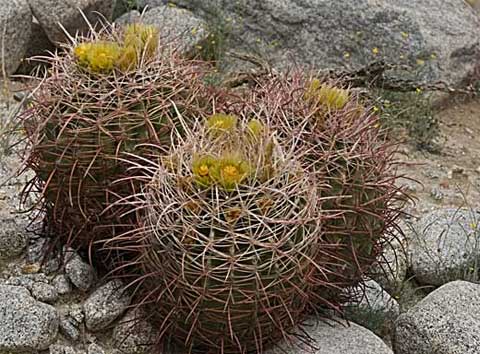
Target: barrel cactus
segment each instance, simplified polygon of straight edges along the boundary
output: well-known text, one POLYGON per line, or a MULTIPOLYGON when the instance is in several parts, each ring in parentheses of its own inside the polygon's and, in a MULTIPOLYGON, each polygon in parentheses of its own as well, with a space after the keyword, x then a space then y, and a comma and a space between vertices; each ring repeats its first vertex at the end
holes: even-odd
MULTIPOLYGON (((171 342, 186 346, 185 352, 218 353, 234 353, 261 352, 275 341, 290 337, 292 328, 301 322, 321 296, 316 290, 322 285, 323 271, 316 261, 320 252, 322 220, 315 176, 304 170, 299 163, 301 152, 292 145, 289 149, 278 143, 274 132, 266 124, 254 119, 247 121, 228 114, 218 113, 208 119, 204 128, 194 130, 183 143, 175 147, 169 157, 159 157, 157 169, 143 168, 151 180, 132 203, 139 207, 139 229, 115 240, 116 248, 137 250, 136 270, 123 275, 137 292, 137 301, 147 306, 152 320, 159 326, 160 342, 166 345, 171 342)), ((126 265, 121 265, 118 273, 125 273, 126 265)))
POLYGON ((29 190, 41 191, 43 199, 40 207, 46 211, 47 225, 51 234, 57 236, 54 240, 71 246, 84 248, 91 247, 98 238, 105 238, 117 228, 129 222, 120 217, 121 211, 112 212, 107 208, 113 201, 136 192, 137 187, 128 178, 127 166, 121 160, 124 153, 133 153, 145 157, 149 150, 146 144, 154 144, 168 150, 170 143, 182 132, 178 117, 187 125, 206 114, 209 99, 203 95, 202 76, 205 69, 199 62, 183 58, 172 43, 160 43, 156 28, 136 24, 123 29, 106 29, 87 38, 78 38, 61 53, 45 59, 51 64, 47 77, 42 79, 32 95, 32 102, 22 117, 28 140, 27 166, 36 172, 36 176, 31 182, 29 190))
POLYGON ((217 103, 218 107, 246 119, 252 117, 268 123, 277 131, 280 141, 298 141, 298 147, 307 153, 301 155, 301 164, 320 181, 317 192, 324 219, 322 226, 323 234, 321 249, 317 262, 325 271, 325 282, 337 289, 331 296, 336 297, 344 289, 361 282, 381 256, 384 246, 393 240, 406 195, 396 184, 400 177, 396 171, 397 162, 395 158, 396 142, 387 141, 379 123, 379 119, 352 90, 341 86, 341 82, 333 82, 297 71, 286 75, 281 74, 258 78, 248 89, 243 88, 244 95, 229 97, 217 103))

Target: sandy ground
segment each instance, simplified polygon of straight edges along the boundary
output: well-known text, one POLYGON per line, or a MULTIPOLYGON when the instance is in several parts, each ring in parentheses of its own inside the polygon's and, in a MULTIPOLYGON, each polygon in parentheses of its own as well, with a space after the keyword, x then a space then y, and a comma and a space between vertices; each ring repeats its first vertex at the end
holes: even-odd
POLYGON ((440 129, 441 150, 436 154, 420 151, 409 145, 402 145, 400 158, 407 164, 401 167, 401 172, 407 176, 417 181, 403 181, 417 200, 415 205, 409 209, 415 216, 435 208, 448 206, 455 207, 468 207, 474 209, 480 209, 480 98, 464 101, 452 99, 442 105, 437 113, 440 129))

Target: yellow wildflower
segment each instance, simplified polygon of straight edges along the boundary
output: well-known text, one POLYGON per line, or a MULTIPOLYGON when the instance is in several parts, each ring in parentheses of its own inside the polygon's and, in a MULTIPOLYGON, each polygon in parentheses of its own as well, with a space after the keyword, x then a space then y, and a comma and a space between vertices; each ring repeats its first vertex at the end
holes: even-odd
POLYGON ((237 117, 232 115, 228 115, 223 113, 218 113, 209 117, 207 121, 207 127, 210 133, 214 134, 216 136, 228 132, 232 132, 236 128, 237 124, 237 117))
POLYGON ((221 158, 217 160, 213 168, 212 175, 214 180, 223 188, 228 191, 234 190, 238 184, 242 183, 249 174, 250 172, 250 166, 248 162, 240 156, 236 155, 228 154, 224 154, 221 158))
POLYGON ((207 155, 205 156, 195 157, 192 162, 192 170, 195 182, 199 185, 203 187, 208 187, 213 184, 212 174, 215 163, 216 165, 216 160, 211 156, 207 155))

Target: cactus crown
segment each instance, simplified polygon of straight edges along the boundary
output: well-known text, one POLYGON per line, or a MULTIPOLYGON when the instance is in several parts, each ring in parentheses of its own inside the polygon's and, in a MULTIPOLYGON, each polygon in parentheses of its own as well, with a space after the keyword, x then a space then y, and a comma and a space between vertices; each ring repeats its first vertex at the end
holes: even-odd
MULTIPOLYGON (((246 123, 239 124, 238 117, 221 113, 216 113, 208 118, 199 135, 196 149, 191 156, 191 169, 183 172, 190 177, 200 189, 207 189, 211 187, 216 187, 226 191, 233 191, 240 185, 245 184, 254 185, 262 182, 271 177, 272 171, 273 138, 263 124, 258 121, 252 120, 246 123)), ((167 161, 166 170, 172 161, 181 161, 178 157, 173 156, 163 161, 167 161)))
POLYGON ((314 77, 308 84, 307 88, 305 92, 305 99, 318 103, 325 106, 329 110, 338 110, 344 108, 351 98, 349 94, 348 90, 343 89, 339 88, 333 86, 322 82, 318 79, 314 77))
POLYGON ((79 65, 87 69, 93 73, 109 73, 116 69, 124 71, 137 67, 142 60, 150 60, 154 57, 158 47, 159 35, 158 31, 154 26, 150 26, 138 24, 130 24, 125 29, 122 37, 119 41, 108 40, 99 40, 91 42, 83 42, 74 47, 73 51, 79 65))

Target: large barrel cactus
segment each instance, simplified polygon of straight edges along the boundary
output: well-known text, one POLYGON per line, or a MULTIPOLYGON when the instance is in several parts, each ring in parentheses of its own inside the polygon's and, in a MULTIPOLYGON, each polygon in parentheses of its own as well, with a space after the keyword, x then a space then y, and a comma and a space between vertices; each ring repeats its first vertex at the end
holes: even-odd
POLYGON ((48 74, 33 92, 31 105, 22 117, 29 142, 27 166, 36 172, 36 176, 30 184, 30 188, 41 192, 43 197, 41 207, 46 211, 47 223, 50 233, 63 243, 78 247, 90 247, 98 238, 106 238, 119 227, 129 222, 119 217, 122 212, 116 208, 116 215, 107 208, 112 202, 135 192, 137 187, 128 177, 127 166, 121 161, 123 154, 132 153, 146 157, 149 149, 144 144, 154 144, 168 149, 170 144, 183 130, 177 117, 182 116, 182 121, 189 124, 203 115, 209 101, 202 94, 201 80, 204 69, 200 63, 182 58, 173 43, 159 43, 157 30, 152 26, 130 25, 124 29, 116 30, 106 29, 87 38, 79 38, 62 53, 45 59, 51 64, 48 74))
POLYGON ((321 295, 316 290, 322 286, 323 272, 317 261, 322 241, 320 206, 315 176, 302 169, 298 162, 302 152, 292 145, 289 150, 277 142, 274 132, 258 120, 240 121, 233 115, 217 114, 208 119, 205 128, 197 130, 182 144, 173 149, 171 155, 159 159, 158 168, 155 172, 148 166, 151 181, 144 188, 139 220, 140 228, 114 241, 118 248, 137 250, 137 274, 130 273, 130 287, 138 290, 137 297, 142 304, 146 304, 161 333, 160 343, 167 344, 172 341, 186 347, 186 352, 217 353, 235 353, 260 352, 275 341, 288 338, 292 328, 301 322, 321 295))
MULTIPOLYGON (((379 117, 375 115, 372 109, 365 108, 360 99, 351 89, 341 87, 341 82, 333 82, 297 71, 286 75, 281 74, 258 78, 241 96, 231 96, 216 105, 243 118, 254 117, 269 124, 277 131, 280 142, 297 141, 300 149, 307 152, 301 155, 301 165, 320 181, 317 192, 323 215, 322 229, 324 234, 317 263, 325 270, 325 282, 340 290, 359 283, 378 260, 385 245, 391 242, 398 227, 396 221, 399 216, 406 197, 396 183, 399 177, 396 171, 396 143, 387 141, 379 122, 379 117)), ((333 296, 338 296, 338 290, 333 296)))

